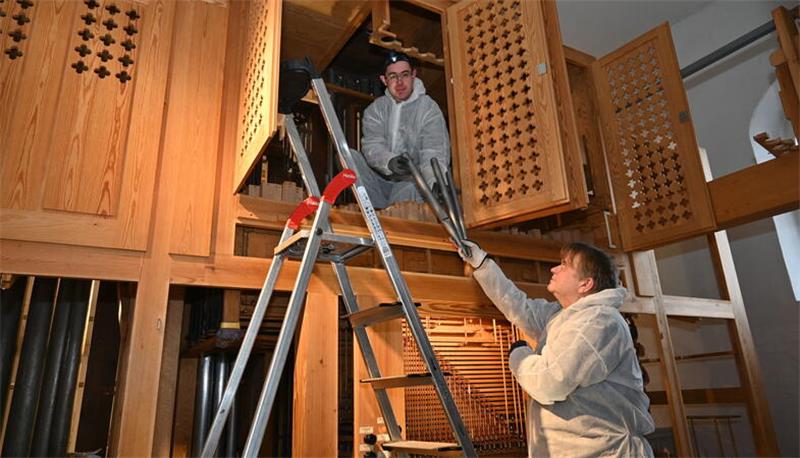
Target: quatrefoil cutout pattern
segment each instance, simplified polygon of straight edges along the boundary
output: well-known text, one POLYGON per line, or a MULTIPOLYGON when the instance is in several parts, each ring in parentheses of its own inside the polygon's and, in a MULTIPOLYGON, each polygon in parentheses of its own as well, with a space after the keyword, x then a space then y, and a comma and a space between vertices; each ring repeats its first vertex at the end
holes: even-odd
POLYGON ((247 26, 247 34, 249 41, 247 47, 245 85, 244 83, 245 98, 242 122, 240 154, 244 154, 250 147, 256 135, 262 128, 265 110, 270 108, 264 106, 268 89, 267 84, 273 76, 266 74, 270 68, 271 50, 265 48, 266 42, 271 32, 269 28, 269 12, 268 3, 262 0, 252 1, 247 26))
POLYGON ((532 80, 535 63, 529 62, 521 0, 508 1, 477 2, 465 9, 462 26, 465 33, 466 66, 467 70, 466 87, 467 120, 472 130, 472 141, 477 169, 477 199, 485 207, 507 203, 540 191, 545 184, 543 180, 541 152, 538 144, 532 80))
POLYGON ((626 182, 627 195, 635 222, 634 227, 639 234, 684 223, 692 219, 692 213, 676 136, 669 114, 663 78, 657 51, 653 43, 649 42, 605 67, 608 74, 615 125, 626 182))
POLYGON ((77 74, 93 75, 101 79, 117 79, 120 83, 125 84, 132 79, 134 67, 137 59, 136 50, 138 44, 141 13, 140 6, 130 3, 113 0, 102 1, 94 0, 83 0, 79 15, 78 25, 72 38, 74 44, 71 50, 70 66, 77 74))
POLYGON ((4 44, 0 58, 4 58, 8 60, 14 61, 24 56, 26 52, 25 50, 31 27, 31 21, 33 16, 35 3, 33 0, 0 0, 0 43, 4 44))

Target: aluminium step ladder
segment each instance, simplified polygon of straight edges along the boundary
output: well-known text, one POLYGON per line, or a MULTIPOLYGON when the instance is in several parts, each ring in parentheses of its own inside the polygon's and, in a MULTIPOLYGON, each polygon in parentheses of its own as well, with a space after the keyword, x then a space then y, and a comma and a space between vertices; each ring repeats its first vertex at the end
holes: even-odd
POLYGON ((324 83, 307 60, 282 65, 280 110, 284 115, 284 124, 306 187, 310 196, 299 204, 286 223, 230 376, 200 456, 209 457, 214 456, 235 395, 283 264, 287 257, 302 259, 267 375, 243 452, 243 457, 254 457, 258 453, 298 321, 303 312, 305 295, 315 262, 328 261, 335 272, 346 309, 370 377, 361 383, 371 383, 391 440, 382 444, 382 448, 402 456, 409 454, 440 456, 477 456, 471 440, 444 378, 447 374, 443 373, 411 297, 410 291, 393 254, 366 190, 358 181, 355 172, 356 166, 324 83), (409 441, 403 439, 386 390, 391 388, 433 384, 458 443, 409 441), (321 195, 291 113, 296 102, 308 91, 309 81, 317 96, 322 114, 344 170, 332 180, 321 195), (373 324, 396 318, 405 318, 420 351, 428 373, 385 377, 381 374, 365 328, 373 324), (397 303, 360 310, 345 265, 346 261, 370 249, 377 249, 386 271, 399 299, 397 303), (340 192, 348 187, 352 188, 371 237, 352 237, 333 233, 328 218, 332 206, 340 192), (313 214, 314 218, 310 229, 300 229, 301 220, 313 214))

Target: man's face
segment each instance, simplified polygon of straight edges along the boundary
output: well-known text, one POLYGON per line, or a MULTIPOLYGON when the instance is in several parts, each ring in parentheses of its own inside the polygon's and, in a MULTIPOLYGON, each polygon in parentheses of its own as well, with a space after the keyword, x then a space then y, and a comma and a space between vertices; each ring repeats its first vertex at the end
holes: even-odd
POLYGON ((552 293, 563 307, 567 307, 591 291, 593 284, 591 277, 583 277, 580 267, 578 257, 572 255, 568 255, 563 258, 561 263, 551 269, 552 275, 547 287, 548 291, 552 293))
POLYGON ((414 85, 414 79, 416 75, 416 70, 412 69, 409 63, 405 61, 399 61, 389 65, 386 69, 385 74, 380 77, 382 82, 387 86, 389 92, 396 101, 401 102, 406 100, 411 96, 414 85))

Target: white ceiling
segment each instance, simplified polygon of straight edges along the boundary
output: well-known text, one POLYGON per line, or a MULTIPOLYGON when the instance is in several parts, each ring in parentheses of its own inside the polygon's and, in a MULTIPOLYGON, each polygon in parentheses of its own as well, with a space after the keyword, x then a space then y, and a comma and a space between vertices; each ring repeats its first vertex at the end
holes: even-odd
POLYGON ((597 57, 601 57, 640 35, 666 21, 673 24, 695 13, 713 2, 710 1, 684 0, 557 0, 559 19, 564 44, 597 57))

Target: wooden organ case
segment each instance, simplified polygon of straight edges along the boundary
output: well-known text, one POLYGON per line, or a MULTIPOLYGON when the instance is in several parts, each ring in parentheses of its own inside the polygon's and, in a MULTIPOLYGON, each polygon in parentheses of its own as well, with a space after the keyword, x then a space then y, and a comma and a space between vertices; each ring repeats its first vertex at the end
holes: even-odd
MULTIPOLYGON (((178 373, 185 286, 224 288, 226 300, 238 301, 237 291, 259 289, 270 262, 270 240, 237 250, 237 229, 278 230, 294 206, 283 201, 237 194, 276 131, 278 67, 281 43, 302 32, 287 14, 337 29, 334 39, 314 42, 326 64, 371 11, 384 21, 376 33, 389 35, 392 2, 169 0, 7 1, 0 3, 0 211, 0 271, 32 277, 65 277, 137 284, 123 338, 109 447, 110 454, 149 456, 189 453, 180 423, 192 420, 180 406, 187 402, 178 373)), ((670 315, 728 319, 743 389, 735 401, 747 404, 758 454, 771 454, 776 448, 749 329, 724 232, 725 227, 797 207, 797 183, 787 186, 777 200, 757 200, 738 210, 724 196, 740 182, 773 173, 774 165, 757 166, 734 178, 706 182, 667 25, 599 59, 562 46, 554 1, 413 0, 409 3, 440 15, 444 53, 439 60, 446 76, 453 160, 472 237, 499 260, 505 271, 531 296, 545 297, 549 267, 558 262, 561 243, 580 237, 617 253, 631 296, 623 310, 653 317, 661 338, 656 348, 665 389, 658 398, 668 405, 677 453, 693 455, 667 319, 670 315), (724 300, 669 297, 660 291, 652 247, 703 234, 713 241, 724 300), (546 230, 523 225, 543 216, 558 222, 546 230), (517 224, 511 233, 486 229, 517 224)), ((382 221, 433 336, 470 423, 488 451, 524 445, 523 398, 504 368, 504 351, 515 332, 465 273, 444 232, 437 224, 384 215, 382 221)), ((321 381, 339 378, 338 290, 328 266, 318 266, 309 288, 307 313, 295 350, 292 433, 292 454, 334 456, 340 449, 336 384, 321 381)), ((380 433, 380 417, 371 391, 358 383, 365 371, 357 349, 353 356, 353 454, 359 453, 361 427, 380 433)), ((390 371, 414 370, 415 360, 400 322, 369 329, 384 343, 376 352, 380 365, 390 371)), ((440 420, 425 403, 425 392, 392 392, 408 433, 431 439, 440 420)), ((362 307, 394 301, 393 290, 371 258, 364 258, 351 276, 362 307)), ((330 217, 335 229, 359 235, 367 229, 352 212, 338 209, 330 217)), ((226 320, 244 321, 238 302, 226 302, 226 320)), ((385 45, 420 51, 405 37, 394 35, 385 45)), ((797 153, 780 158, 785 169, 797 168, 797 153)), ((290 292, 292 271, 276 287, 290 292)))

